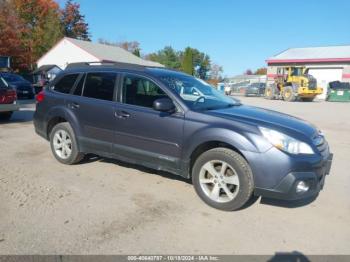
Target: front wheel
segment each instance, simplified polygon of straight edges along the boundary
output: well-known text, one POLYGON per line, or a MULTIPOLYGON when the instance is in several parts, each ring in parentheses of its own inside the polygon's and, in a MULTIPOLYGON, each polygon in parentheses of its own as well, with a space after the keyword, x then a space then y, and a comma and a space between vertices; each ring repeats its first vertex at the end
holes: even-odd
POLYGON ((234 151, 226 148, 216 148, 207 151, 198 157, 193 167, 192 174, 192 182, 197 193, 202 200, 210 206, 221 210, 230 211, 237 210, 246 204, 252 196, 254 185, 252 172, 246 160, 241 155, 234 151))

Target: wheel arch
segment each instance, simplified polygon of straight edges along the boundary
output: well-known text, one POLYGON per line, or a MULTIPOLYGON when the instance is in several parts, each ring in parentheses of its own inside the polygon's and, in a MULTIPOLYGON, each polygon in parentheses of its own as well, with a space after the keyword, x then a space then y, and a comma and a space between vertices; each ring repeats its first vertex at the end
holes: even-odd
POLYGON ((223 148, 227 148, 232 150, 236 152, 241 155, 241 156, 247 160, 243 153, 236 147, 231 144, 222 141, 216 140, 211 140, 213 141, 208 141, 204 142, 196 147, 192 153, 191 152, 189 165, 190 177, 191 175, 193 166, 196 160, 200 155, 209 150, 220 147, 223 148))
POLYGON ((215 129, 205 131, 205 133, 193 135, 191 141, 187 142, 192 146, 189 146, 185 152, 184 156, 187 160, 188 166, 188 176, 191 176, 192 168, 194 163, 199 156, 203 153, 209 150, 214 148, 221 147, 228 148, 240 154, 244 158, 248 161, 245 155, 245 151, 249 151, 258 152, 257 148, 254 146, 252 142, 242 135, 236 132, 229 130, 215 128, 215 129))
POLYGON ((50 134, 54 126, 58 124, 58 123, 67 122, 71 125, 75 136, 78 137, 81 133, 77 118, 76 117, 73 113, 68 110, 64 108, 58 107, 54 107, 48 114, 46 124, 47 122, 46 129, 46 134, 48 141, 50 138, 50 134))

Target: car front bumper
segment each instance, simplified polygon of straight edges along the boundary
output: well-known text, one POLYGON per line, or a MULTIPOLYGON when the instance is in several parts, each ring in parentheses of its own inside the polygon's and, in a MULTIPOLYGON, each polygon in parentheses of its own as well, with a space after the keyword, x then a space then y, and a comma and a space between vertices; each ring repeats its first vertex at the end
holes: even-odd
POLYGON ((294 200, 306 198, 316 195, 322 190, 326 177, 330 172, 333 156, 330 152, 329 145, 325 139, 323 144, 314 148, 315 154, 303 154, 297 155, 289 154, 274 147, 260 152, 250 152, 246 151, 242 152, 249 164, 252 170, 254 178, 254 193, 259 196, 290 200, 294 200), (298 193, 296 189, 298 184, 300 190, 300 181, 304 182, 308 185, 309 189, 303 192, 298 193))
POLYGON ((329 154, 328 158, 323 161, 320 166, 311 171, 303 172, 301 171, 288 173, 276 186, 270 189, 262 188, 255 188, 255 194, 261 196, 269 198, 273 198, 287 200, 298 200, 312 197, 316 195, 323 189, 325 181, 325 176, 329 175, 332 163, 333 154, 329 154), (302 181, 308 185, 309 189, 304 192, 297 192, 297 184, 302 181))

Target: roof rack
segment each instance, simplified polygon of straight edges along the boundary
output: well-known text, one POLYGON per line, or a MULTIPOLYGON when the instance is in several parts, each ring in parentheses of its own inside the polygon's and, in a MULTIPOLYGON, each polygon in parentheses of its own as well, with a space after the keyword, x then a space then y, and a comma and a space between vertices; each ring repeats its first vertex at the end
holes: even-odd
POLYGON ((94 66, 105 66, 114 67, 122 69, 131 69, 144 70, 147 68, 162 68, 164 67, 159 67, 144 65, 132 64, 128 63, 103 61, 104 62, 85 62, 69 63, 66 68, 66 69, 79 68, 86 67, 90 68, 94 66))

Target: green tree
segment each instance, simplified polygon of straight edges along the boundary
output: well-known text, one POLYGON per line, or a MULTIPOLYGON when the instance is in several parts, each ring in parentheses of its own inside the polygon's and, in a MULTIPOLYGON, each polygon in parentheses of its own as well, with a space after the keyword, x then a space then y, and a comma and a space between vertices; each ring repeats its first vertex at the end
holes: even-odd
POLYGON ((180 52, 175 51, 171 46, 167 46, 157 52, 149 54, 145 58, 152 61, 158 62, 164 65, 169 68, 176 69, 180 69, 181 67, 180 52))
MULTIPOLYGON (((193 75, 200 78, 205 80, 209 78, 208 77, 211 65, 210 57, 206 54, 202 52, 201 52, 197 49, 189 47, 187 48, 192 49, 191 50, 193 58, 193 65, 194 71, 193 75)), ((184 52, 181 53, 182 60, 183 62, 183 57, 186 51, 187 47, 185 50, 185 52, 184 52)))
POLYGON ((140 49, 138 48, 134 50, 133 53, 135 56, 140 57, 141 55, 140 53, 140 49))
POLYGON ((193 49, 189 47, 187 47, 184 52, 183 56, 182 69, 185 73, 192 75, 194 75, 194 71, 193 54, 193 49))
POLYGON ((64 34, 65 36, 82 40, 86 40, 90 41, 88 29, 88 23, 85 22, 85 16, 80 13, 80 6, 79 4, 72 1, 73 0, 68 0, 66 3, 64 8, 61 12, 61 20, 63 28, 64 34))

